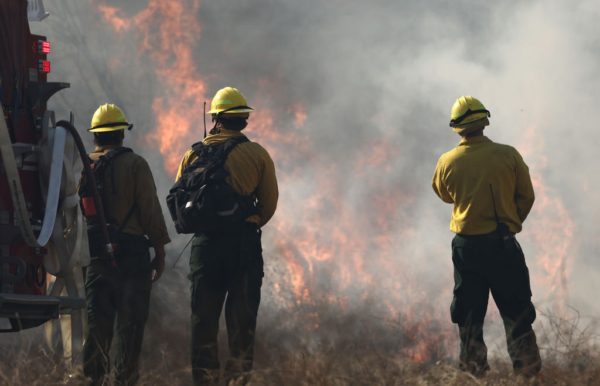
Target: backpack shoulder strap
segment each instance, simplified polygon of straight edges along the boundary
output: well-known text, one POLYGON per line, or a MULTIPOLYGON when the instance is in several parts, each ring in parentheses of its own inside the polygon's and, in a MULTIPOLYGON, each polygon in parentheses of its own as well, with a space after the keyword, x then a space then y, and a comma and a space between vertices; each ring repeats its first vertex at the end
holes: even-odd
POLYGON ((226 158, 231 151, 239 144, 247 142, 250 142, 248 138, 245 136, 237 136, 239 137, 234 137, 228 140, 224 143, 224 152, 223 156, 226 158))
POLYGON ((132 206, 123 222, 120 226, 118 230, 118 232, 122 232, 126 226, 133 215, 137 208, 137 203, 133 203, 135 204, 132 206))
POLYGON ((227 157, 232 150, 240 143, 249 142, 248 138, 244 136, 237 136, 239 137, 234 137, 224 142, 214 145, 208 145, 202 142, 199 142, 192 145, 191 149, 196 153, 198 157, 217 157, 219 161, 224 163, 227 157))
POLYGON ((133 150, 129 148, 125 147, 119 147, 112 149, 103 155, 102 155, 94 161, 90 163, 94 165, 98 163, 98 166, 105 163, 109 163, 116 158, 121 155, 129 152, 133 153, 133 150))
POLYGON ((250 141, 244 136, 240 136, 238 137, 234 137, 216 146, 219 146, 219 149, 215 149, 215 153, 218 160, 217 163, 220 165, 224 165, 230 153, 237 145, 246 142, 250 141))
POLYGON ((201 141, 196 143, 191 146, 191 150, 199 156, 203 153, 203 151, 208 145, 205 144, 201 141))
MULTIPOLYGON (((102 155, 91 164, 94 175, 97 181, 102 181, 105 172, 105 168, 109 166, 111 170, 111 186, 110 188, 112 193, 116 193, 114 164, 112 161, 121 155, 127 153, 133 153, 132 149, 125 147, 118 147, 108 151, 108 152, 102 155)), ((106 205, 104 194, 100 191, 101 198, 105 207, 106 205)), ((130 211, 131 213, 135 209, 135 205, 130 211)), ((127 221, 130 219, 128 217, 127 221)))
POLYGON ((103 157, 109 162, 121 155, 129 152, 133 153, 133 151, 131 148, 123 147, 119 147, 112 149, 101 157, 103 157))

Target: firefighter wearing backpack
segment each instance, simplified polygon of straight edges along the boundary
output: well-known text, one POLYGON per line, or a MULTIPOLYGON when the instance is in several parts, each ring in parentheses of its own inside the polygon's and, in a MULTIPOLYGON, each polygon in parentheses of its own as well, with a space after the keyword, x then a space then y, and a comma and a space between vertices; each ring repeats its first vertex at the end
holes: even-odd
POLYGON ((252 370, 255 331, 264 273, 261 243, 261 229, 274 215, 278 198, 278 189, 273 161, 266 150, 255 142, 250 142, 242 132, 252 111, 242 93, 235 88, 227 87, 218 91, 214 98, 209 113, 216 125, 203 141, 192 146, 182 159, 175 184, 167 200, 178 233, 194 233, 190 262, 192 325, 191 354, 194 384, 206 384, 219 370, 217 337, 221 312, 224 302, 230 357, 225 368, 228 377, 252 370), (192 206, 198 215, 187 219, 184 212, 192 206), (190 223, 192 218, 202 222, 190 223))
POLYGON ((490 291, 499 310, 505 327, 508 350, 515 373, 525 376, 536 376, 541 367, 540 355, 532 325, 536 317, 536 311, 532 303, 529 273, 523 252, 515 237, 519 232, 534 203, 534 192, 528 168, 518 151, 511 146, 495 143, 482 134, 484 129, 489 123, 490 113, 478 99, 468 96, 456 100, 452 108, 450 126, 463 138, 457 147, 441 156, 432 180, 433 190, 443 201, 454 205, 450 228, 456 235, 452 242, 452 258, 454 266, 454 297, 450 308, 452 321, 458 325, 461 343, 460 354, 460 368, 479 377, 490 369, 487 360, 487 348, 483 339, 483 327, 490 291))
POLYGON ((145 325, 148 317, 152 282, 159 279, 164 269, 165 259, 164 245, 170 242, 151 171, 147 161, 128 148, 123 147, 124 130, 132 128, 122 111, 116 105, 106 104, 97 109, 93 116, 90 130, 94 135, 95 150, 89 156, 102 202, 115 257, 116 268, 102 254, 101 238, 97 222, 96 209, 84 174, 80 183, 79 192, 84 213, 86 217, 92 262, 87 269, 85 283, 89 332, 83 348, 84 374, 90 379, 92 384, 103 384, 105 377, 110 371, 109 353, 113 334, 113 328, 116 317, 117 327, 115 369, 117 383, 125 385, 135 384, 138 379, 139 359, 145 325), (149 247, 155 250, 155 257, 151 260, 149 247))

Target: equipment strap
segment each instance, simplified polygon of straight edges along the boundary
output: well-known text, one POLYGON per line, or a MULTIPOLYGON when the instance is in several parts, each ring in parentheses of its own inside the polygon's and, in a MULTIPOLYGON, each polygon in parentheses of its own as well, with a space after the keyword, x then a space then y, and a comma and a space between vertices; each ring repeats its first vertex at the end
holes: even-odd
MULTIPOLYGON (((114 165, 112 161, 121 155, 129 152, 133 153, 132 149, 125 147, 119 147, 112 149, 105 154, 99 157, 97 160, 93 162, 93 165, 103 166, 104 163, 109 163, 111 166, 111 189, 113 193, 115 192, 114 169, 114 165)), ((125 228, 137 208, 137 203, 134 203, 130 209, 126 217, 121 225, 118 230, 120 233, 125 228)), ((95 174, 100 168, 95 166, 93 169, 95 174)), ((106 171, 102 170, 102 174, 106 171)))
POLYGON ((128 223, 137 208, 137 203, 134 203, 134 204, 129 211, 126 217, 121 225, 118 230, 118 232, 122 232, 128 223))
MULTIPOLYGON (((218 156, 219 158, 216 162, 207 164, 206 166, 214 170, 216 168, 224 165, 230 152, 239 144, 243 143, 250 142, 248 138, 242 135, 228 139, 227 141, 214 145, 207 145, 201 141, 193 145, 192 144, 192 149, 197 155, 200 158, 185 169, 195 167, 195 164, 208 154, 210 156, 218 156), (220 152, 216 149, 215 153, 210 153, 208 148, 215 148, 219 147, 223 148, 220 152)), ((252 200, 256 200, 256 194, 258 187, 258 185, 253 192, 248 196, 244 196, 237 194, 241 197, 247 197, 252 200)))
POLYGON ((129 152, 133 152, 133 150, 129 148, 125 147, 119 147, 112 149, 105 154, 100 156, 97 160, 92 163, 97 163, 102 160, 103 161, 108 161, 110 162, 119 156, 125 153, 129 152))
MULTIPOLYGON (((117 147, 119 148, 112 149, 105 154, 100 156, 99 158, 92 162, 92 168, 95 173, 103 167, 105 163, 110 164, 111 168, 111 192, 115 193, 114 170, 114 165, 112 162, 114 159, 123 154, 129 152, 133 152, 132 149, 124 147, 117 147)), ((101 171, 104 173, 104 170, 101 171)))
POLYGON ((222 143, 215 145, 208 145, 202 142, 199 142, 193 145, 192 146, 192 150, 196 153, 199 158, 202 157, 208 147, 222 147, 223 151, 220 155, 224 164, 230 152, 239 144, 251 141, 245 136, 237 136, 239 137, 234 137, 222 143))
POLYGON ((498 217, 495 201, 492 186, 491 182, 490 184, 490 188, 493 204, 495 217, 496 219, 497 225, 500 226, 499 215, 498 217))

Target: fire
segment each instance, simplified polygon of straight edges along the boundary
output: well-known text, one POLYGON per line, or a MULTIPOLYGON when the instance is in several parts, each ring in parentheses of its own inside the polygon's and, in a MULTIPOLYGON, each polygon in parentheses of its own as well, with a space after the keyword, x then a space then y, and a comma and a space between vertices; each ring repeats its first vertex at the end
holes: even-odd
POLYGON ((544 154, 545 140, 534 125, 525 132, 520 152, 529 164, 531 176, 536 196, 536 200, 526 224, 528 230, 525 234, 526 240, 535 245, 535 265, 542 275, 532 275, 532 280, 557 298, 562 302, 566 301, 568 296, 566 282, 569 271, 566 264, 569 257, 573 255, 573 240, 575 229, 575 224, 560 198, 553 189, 546 184, 541 172, 547 167, 548 161, 544 154))
POLYGON ((367 169, 383 166, 386 172, 391 172, 391 161, 400 156, 399 150, 389 141, 383 138, 379 138, 371 141, 366 148, 366 152, 358 155, 353 165, 359 176, 364 177, 367 169))
POLYGON ((129 29, 130 21, 120 17, 116 15, 121 11, 117 8, 108 6, 102 4, 98 4, 97 9, 102 13, 105 20, 111 24, 114 29, 117 33, 121 33, 129 29))
POLYGON ((138 38, 138 56, 147 53, 155 66, 156 75, 163 88, 160 97, 156 98, 152 106, 156 120, 156 128, 145 138, 147 146, 158 147, 164 158, 166 169, 173 175, 176 171, 182 156, 192 143, 200 138, 201 123, 204 118, 200 107, 206 99, 206 90, 204 81, 200 76, 192 54, 201 32, 200 24, 196 21, 195 16, 199 8, 199 1, 152 0, 145 9, 131 17, 121 17, 119 8, 102 5, 97 5, 105 20, 112 25, 117 33, 132 31, 138 38))
MULTIPOLYGON (((307 130, 311 113, 305 102, 279 98, 283 86, 275 80, 258 79, 253 94, 246 95, 256 112, 251 115, 246 134, 267 149, 276 163, 281 197, 277 214, 269 225, 271 237, 266 248, 284 267, 272 285, 273 298, 286 313, 312 331, 323 327, 317 305, 323 303, 347 311, 357 302, 375 303, 373 313, 390 324, 390 329, 400 328, 408 340, 404 355, 420 363, 439 356, 456 338, 448 317, 446 300, 438 291, 443 288, 451 295, 452 281, 451 262, 443 279, 431 279, 430 272, 438 268, 428 265, 441 261, 440 255, 449 256, 450 251, 427 242, 430 225, 416 225, 414 219, 431 214, 418 212, 419 190, 404 181, 395 164, 403 156, 397 139, 381 137, 365 141, 353 148, 353 153, 342 159, 330 155, 307 130)), ((174 175, 182 156, 192 143, 199 140, 202 120, 201 108, 206 98, 208 74, 200 74, 193 53, 200 40, 201 27, 196 18, 200 2, 187 0, 152 0, 145 9, 130 17, 125 17, 120 9, 103 5, 96 6, 116 33, 133 32, 138 40, 137 56, 147 55, 154 63, 156 78, 163 87, 152 105, 157 124, 143 145, 159 149, 169 173, 174 175)), ((560 198, 546 184, 540 172, 546 167, 542 138, 534 127, 526 132, 521 152, 530 165, 537 199, 527 224, 527 238, 535 247, 534 266, 542 275, 532 275, 537 284, 551 291, 564 290, 563 282, 567 274, 565 263, 572 243, 575 226, 560 198)))
POLYGON ((298 103, 291 107, 286 111, 289 113, 293 113, 294 115, 294 127, 298 129, 300 129, 303 127, 307 117, 306 109, 304 105, 300 103, 298 103))

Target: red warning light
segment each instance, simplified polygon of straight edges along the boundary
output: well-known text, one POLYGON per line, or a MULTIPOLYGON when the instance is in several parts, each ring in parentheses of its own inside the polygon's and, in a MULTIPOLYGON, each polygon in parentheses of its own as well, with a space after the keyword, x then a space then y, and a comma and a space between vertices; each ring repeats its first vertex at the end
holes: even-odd
POLYGON ((41 60, 39 60, 39 70, 40 72, 49 73, 51 72, 51 65, 49 61, 41 60))
POLYGON ((49 54, 51 50, 50 49, 50 42, 39 40, 38 43, 38 52, 41 53, 45 54, 49 54))

